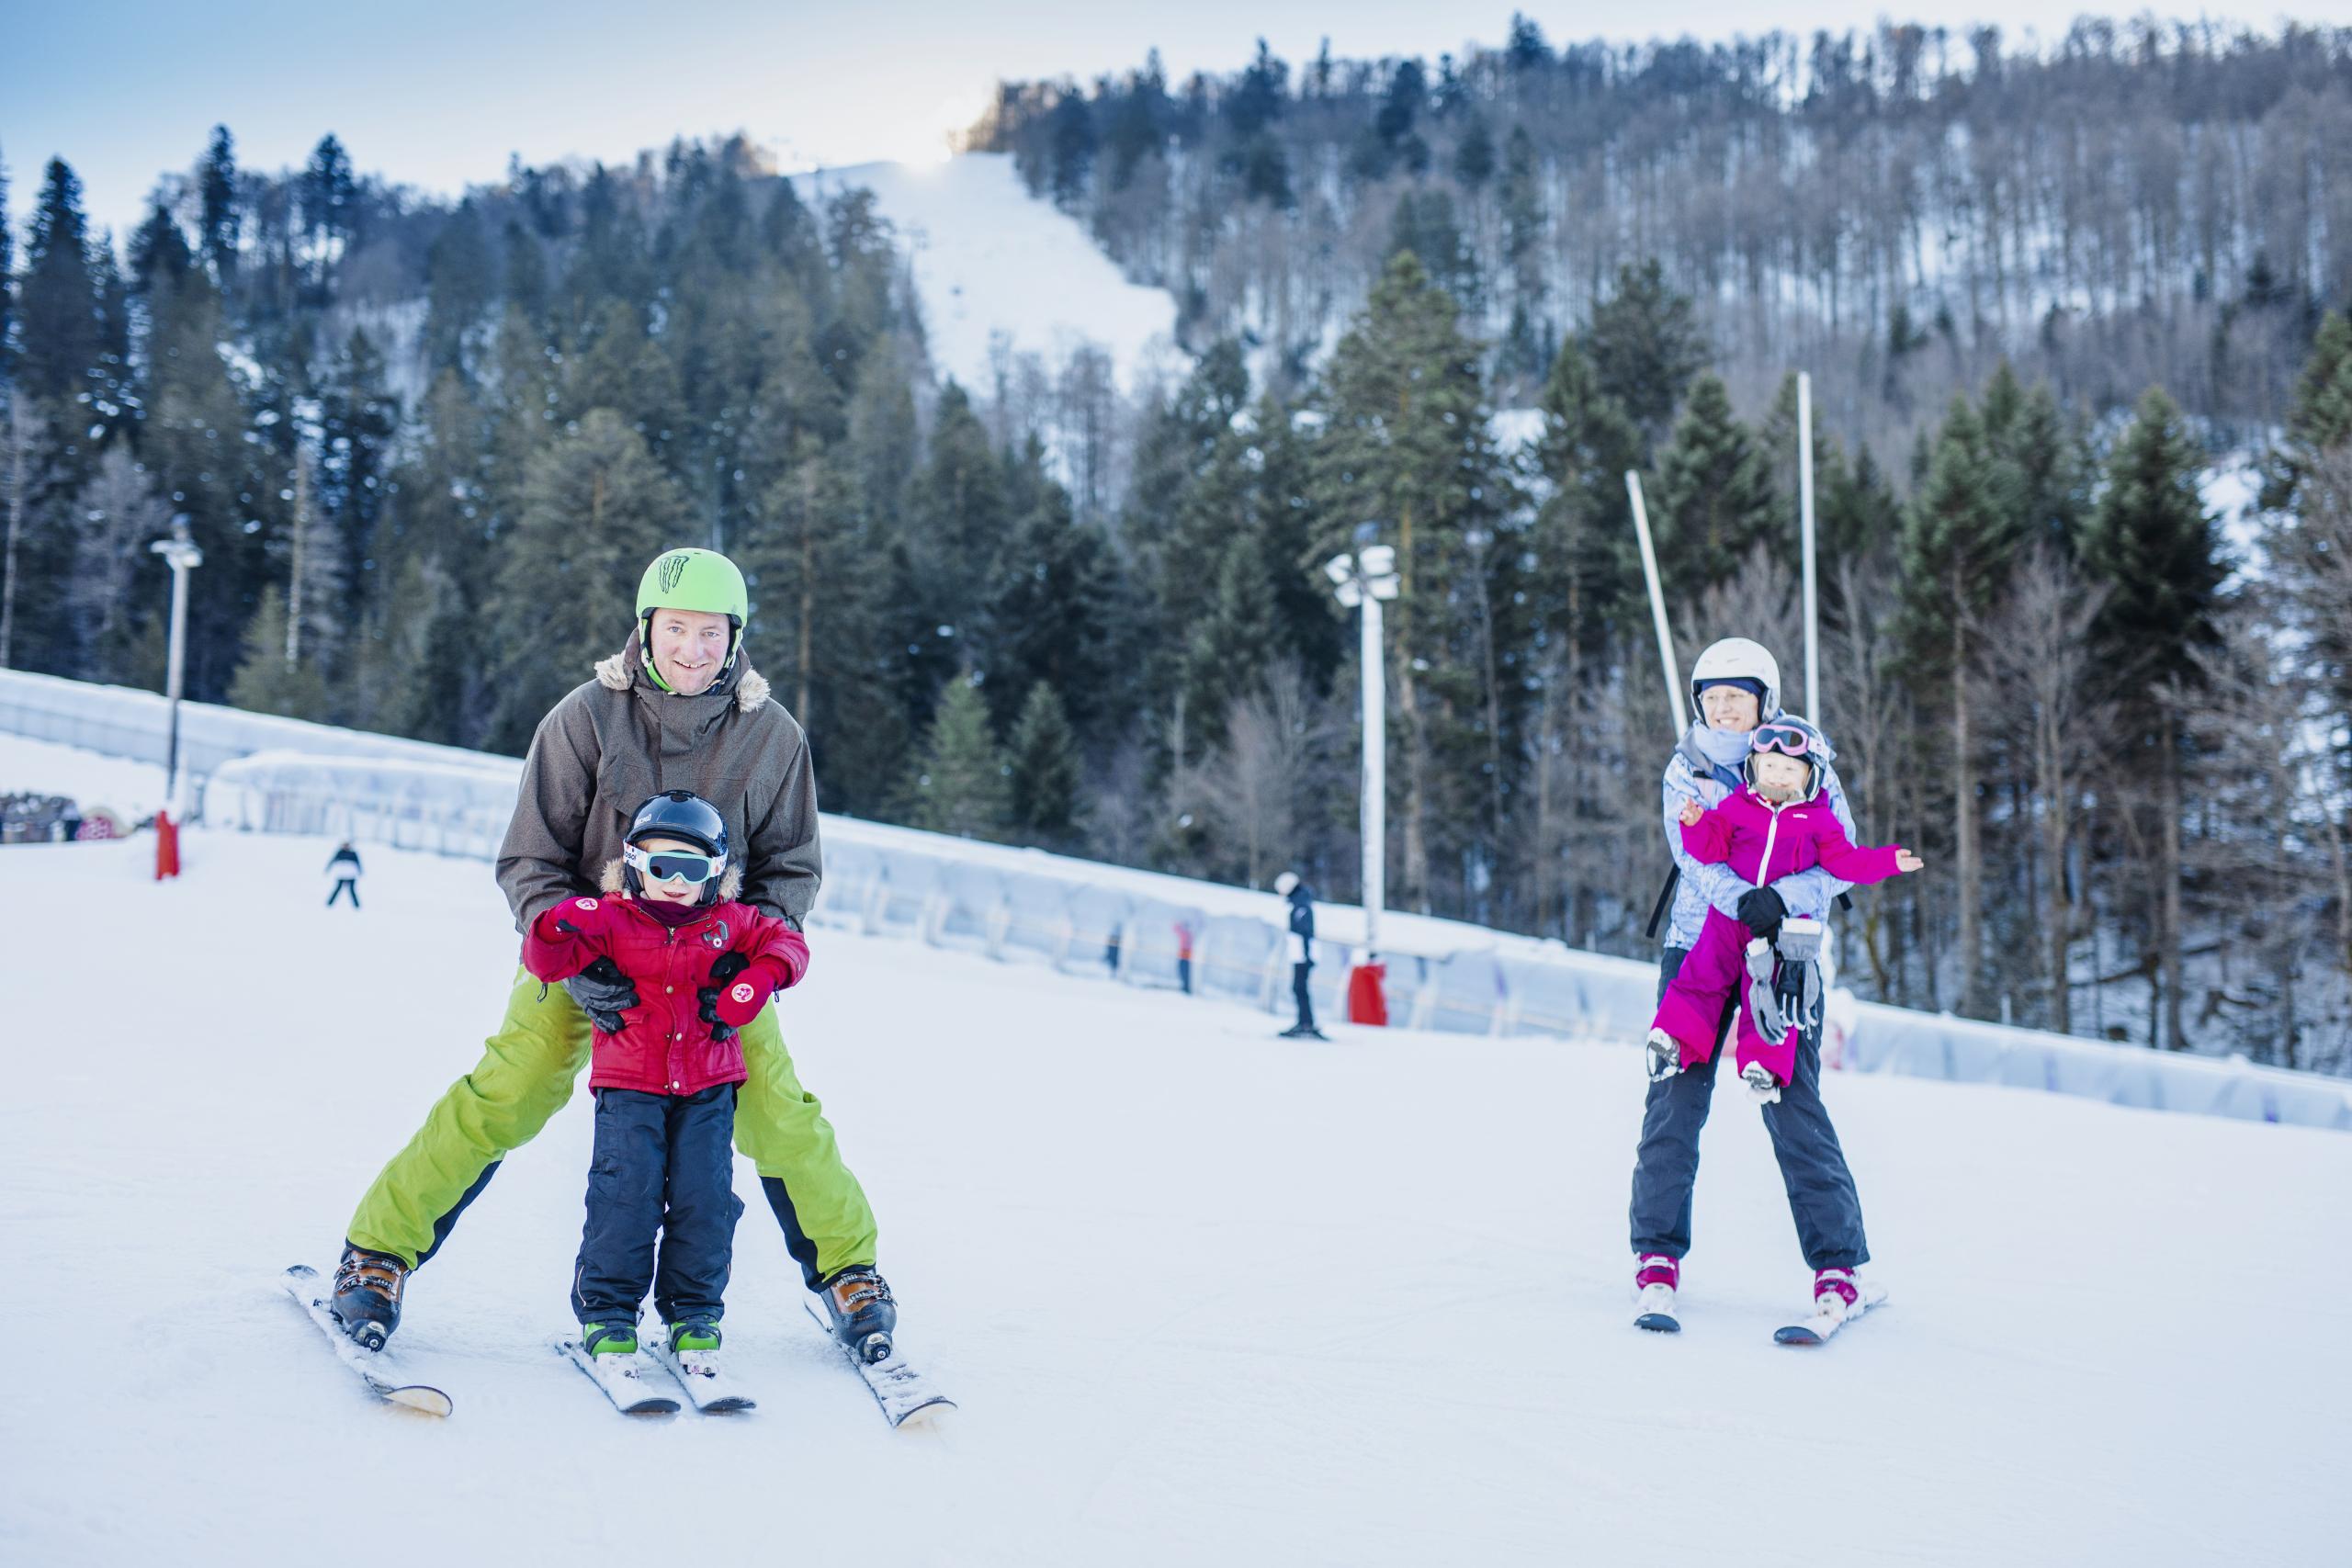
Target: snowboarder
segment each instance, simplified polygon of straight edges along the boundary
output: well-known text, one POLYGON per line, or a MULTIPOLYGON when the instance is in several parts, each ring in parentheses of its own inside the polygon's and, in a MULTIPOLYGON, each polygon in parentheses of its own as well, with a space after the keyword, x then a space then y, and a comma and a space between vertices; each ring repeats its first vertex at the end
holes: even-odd
MULTIPOLYGON (((1755 885, 1818 865, 1851 884, 1873 883, 1922 868, 1920 858, 1902 849, 1857 849, 1818 794, 1822 768, 1834 755, 1824 735, 1804 719, 1784 715, 1750 731, 1744 785, 1710 808, 1686 798, 1679 813, 1683 847, 1701 865, 1729 866, 1755 885)), ((1738 1075, 1759 1104, 1776 1102, 1793 1074, 1801 1019, 1776 1020, 1769 1038, 1753 1005, 1739 1005, 1741 982, 1753 978, 1768 990, 1773 983, 1771 946, 1736 918, 1710 908, 1694 946, 1668 982, 1647 1041, 1652 1080, 1668 1077, 1712 1057, 1720 1041, 1719 1021, 1727 998, 1736 1005, 1738 1075)), ((1800 909, 1792 913, 1816 919, 1826 911, 1800 909)))
MULTIPOLYGON (((817 802, 807 739, 744 653, 747 590, 738 568, 718 552, 683 547, 664 552, 646 569, 636 594, 637 622, 625 646, 551 710, 535 734, 496 874, 522 931, 565 899, 595 892, 599 868, 622 854, 621 834, 636 804, 667 788, 693 787, 719 809, 743 874, 741 901, 797 930, 813 902, 820 874, 817 802)), ((605 959, 551 990, 518 969, 503 1021, 475 1067, 441 1096, 420 1130, 375 1179, 352 1218, 335 1280, 333 1310, 358 1341, 377 1347, 397 1327, 406 1278, 441 1247, 464 1208, 478 1197, 507 1153, 527 1143, 565 1102, 590 1054, 591 1023, 617 1035, 634 1009, 661 1006, 605 959)), ((747 1075, 736 1096, 734 1143, 756 1165, 763 1191, 824 1317, 844 1346, 887 1351, 896 1304, 876 1266, 876 1221, 817 1099, 799 1084, 772 1008, 764 1008, 740 1032, 747 1075)))
POLYGON ((1309 976, 1313 966, 1312 945, 1315 932, 1312 892, 1294 872, 1285 871, 1277 877, 1273 888, 1288 901, 1288 924, 1292 963, 1292 981, 1296 1020, 1293 1027, 1281 1032, 1283 1037, 1327 1039, 1315 1023, 1309 989, 1309 976))
POLYGON ((731 1140, 738 1086, 748 1077, 738 1031, 807 971, 808 944, 789 924, 735 900, 743 885, 723 815, 702 796, 679 789, 652 796, 633 813, 620 859, 603 868, 604 897, 579 896, 539 914, 525 936, 523 965, 542 983, 568 980, 600 961, 611 964, 647 999, 623 1015, 619 1032, 594 1032, 590 1086, 595 1100, 594 1156, 571 1303, 589 1357, 635 1370, 639 1306, 650 1289, 668 1330, 668 1348, 691 1375, 715 1376, 734 1229, 743 1206, 733 1191, 731 1140))
MULTIPOLYGON (((1730 865, 1703 863, 1683 845, 1679 818, 1686 801, 1711 807, 1742 786, 1751 732, 1781 714, 1778 664, 1767 649, 1747 638, 1727 638, 1707 647, 1692 668, 1690 689, 1701 714, 1669 755, 1662 781, 1663 823, 1679 874, 1660 967, 1659 1000, 1698 942, 1711 910, 1736 920, 1754 937, 1771 942, 1791 908, 1823 910, 1846 886, 1824 866, 1784 874, 1765 885, 1750 884, 1730 865)), ((1641 1323, 1672 1328, 1680 1262, 1690 1247, 1699 1139, 1710 1110, 1719 1051, 1683 1070, 1653 1079, 1647 1093, 1629 1213, 1641 1323)), ((1818 1040, 1808 1031, 1801 1038, 1781 1099, 1761 1107, 1807 1266, 1815 1270, 1815 1300, 1833 1295, 1849 1305, 1858 1296, 1852 1271, 1870 1258, 1856 1187, 1819 1091, 1818 1040)), ((1850 840, 1855 829, 1835 768, 1825 756, 1813 786, 1850 840)), ((1729 1025, 1736 998, 1727 998, 1712 1026, 1718 1040, 1729 1025)))
POLYGON ((360 860, 352 843, 345 840, 326 864, 325 874, 335 879, 325 905, 333 908, 338 897, 347 892, 355 911, 360 908, 356 891, 356 882, 362 872, 360 860))

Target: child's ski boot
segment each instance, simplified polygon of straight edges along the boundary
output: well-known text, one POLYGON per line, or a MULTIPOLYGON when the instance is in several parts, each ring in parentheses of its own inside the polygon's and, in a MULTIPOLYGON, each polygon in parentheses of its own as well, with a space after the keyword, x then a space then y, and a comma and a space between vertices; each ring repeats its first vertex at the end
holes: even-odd
POLYGON ((358 1247, 347 1241, 334 1274, 331 1310, 347 1335, 365 1350, 379 1351, 398 1325, 405 1280, 411 1270, 399 1257, 358 1247))
POLYGON ((816 1293, 823 1303, 833 1337, 858 1359, 870 1364, 883 1360, 891 1355, 896 1318, 894 1299, 879 1272, 872 1265, 854 1265, 840 1270, 820 1284, 816 1293))
POLYGON ((1679 1333, 1679 1325, 1676 1312, 1676 1294, 1679 1284, 1679 1260, 1664 1255, 1647 1254, 1637 1256, 1636 1287, 1637 1293, 1635 1326, 1650 1332, 1679 1333))
POLYGON ((683 1373, 690 1376, 717 1377, 720 1370, 718 1353, 722 1339, 717 1324, 698 1320, 671 1325, 668 1344, 683 1373))

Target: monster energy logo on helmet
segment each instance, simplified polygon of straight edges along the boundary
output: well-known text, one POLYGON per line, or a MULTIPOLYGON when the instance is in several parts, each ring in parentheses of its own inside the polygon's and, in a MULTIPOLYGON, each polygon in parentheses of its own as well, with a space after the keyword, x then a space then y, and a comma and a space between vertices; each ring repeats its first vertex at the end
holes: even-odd
POLYGON ((682 547, 662 553, 647 569, 640 581, 636 604, 640 633, 640 656, 653 681, 666 688, 652 662, 650 621, 655 611, 663 608, 726 615, 733 629, 726 669, 731 667, 741 645, 742 627, 748 617, 748 593, 742 574, 731 560, 717 551, 695 547, 682 547))

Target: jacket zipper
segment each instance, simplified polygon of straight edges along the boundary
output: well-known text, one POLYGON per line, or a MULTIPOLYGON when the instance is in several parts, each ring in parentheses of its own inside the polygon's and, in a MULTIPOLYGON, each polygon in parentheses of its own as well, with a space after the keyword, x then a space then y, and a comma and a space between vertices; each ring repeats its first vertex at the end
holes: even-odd
POLYGON ((1775 843, 1780 815, 1782 807, 1767 802, 1770 817, 1767 838, 1762 858, 1758 864, 1757 886, 1767 886, 1770 879, 1769 875, 1770 858, 1775 843))

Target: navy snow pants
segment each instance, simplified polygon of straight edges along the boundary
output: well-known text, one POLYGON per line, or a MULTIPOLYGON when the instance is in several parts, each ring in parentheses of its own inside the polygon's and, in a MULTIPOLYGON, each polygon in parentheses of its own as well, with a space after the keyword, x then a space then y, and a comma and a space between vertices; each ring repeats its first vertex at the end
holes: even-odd
POLYGON ((738 1088, 728 1083, 683 1097, 606 1088, 595 1091, 594 1135, 583 1232, 571 1302, 581 1324, 635 1324, 649 1288, 663 1322, 718 1321, 730 1269, 733 1233, 743 1206, 733 1191, 732 1139, 738 1088))
MULTIPOLYGON (((1869 1260, 1857 1190, 1820 1094, 1819 1038, 1810 1033, 1801 1037, 1792 1077, 1778 1102, 1762 1107, 1763 1119, 1780 1168, 1806 1265, 1812 1269, 1853 1268, 1869 1260)), ((1630 1217, 1634 1250, 1680 1258, 1689 1251, 1700 1135, 1709 1113, 1718 1064, 1729 1054, 1719 1045, 1710 1059, 1649 1087, 1633 1187, 1630 1217)), ((1688 954, 1687 950, 1669 947, 1661 955, 1659 996, 1688 954)), ((1717 1040, 1729 1026, 1739 998, 1736 988, 1718 1024, 1717 1040)))

